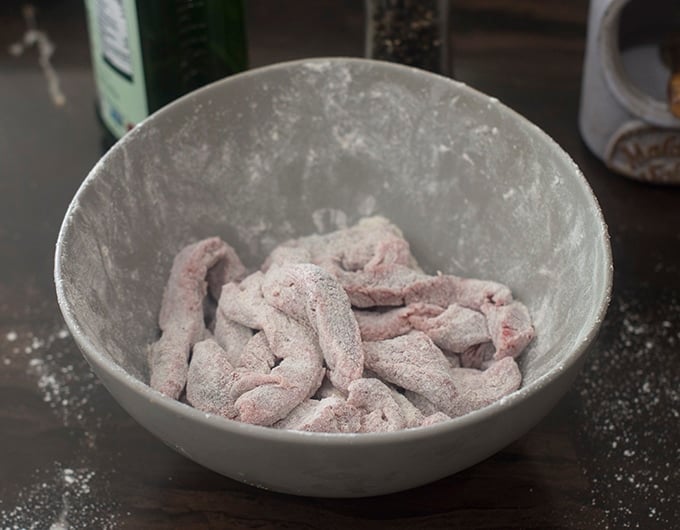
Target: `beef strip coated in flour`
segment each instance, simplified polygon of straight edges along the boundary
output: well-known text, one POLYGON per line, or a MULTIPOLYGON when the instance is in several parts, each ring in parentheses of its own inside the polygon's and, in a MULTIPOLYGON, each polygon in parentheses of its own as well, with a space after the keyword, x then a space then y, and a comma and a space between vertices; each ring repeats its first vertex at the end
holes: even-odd
POLYGON ((218 343, 211 339, 207 339, 194 345, 188 372, 186 388, 186 397, 189 404, 203 412, 220 415, 229 418, 235 418, 237 414, 230 391, 235 377, 234 368, 225 352, 218 343))
POLYGON ((327 373, 325 377, 324 377, 320 386, 315 393, 313 397, 318 400, 329 397, 336 397, 344 399, 346 397, 346 393, 335 387, 328 377, 327 373))
POLYGON ((366 310, 354 309, 354 315, 359 326, 362 340, 367 341, 376 341, 383 340, 406 334, 413 329, 412 320, 415 316, 422 319, 429 317, 435 317, 443 312, 443 307, 428 304, 414 303, 404 307, 394 308, 381 308, 366 310))
MULTIPOLYGON (((159 318, 161 333, 160 339, 148 348, 148 361, 150 368, 150 386, 164 394, 175 399, 179 398, 186 384, 189 357, 192 346, 208 334, 204 324, 203 303, 207 293, 209 271, 215 267, 223 269, 219 276, 229 276, 229 270, 226 264, 227 256, 232 256, 233 249, 217 237, 213 237, 189 245, 182 249, 174 259, 169 279, 164 291, 159 318)), ((240 275, 242 265, 236 256, 236 261, 228 262, 236 269, 236 276, 240 275)))
POLYGON ((259 385, 239 396, 235 403, 241 421, 262 425, 270 425, 284 418, 299 404, 313 395, 320 385, 325 373, 322 363, 322 355, 315 336, 311 329, 276 310, 266 323, 263 330, 274 354, 281 362, 271 370, 270 375, 279 379, 278 382, 259 385))
POLYGON ((416 330, 425 332, 440 349, 455 353, 461 353, 474 346, 491 340, 485 316, 480 312, 465 307, 458 304, 451 304, 447 309, 434 317, 416 315, 410 316, 410 322, 416 330))
POLYGON ((239 396, 261 385, 281 382, 281 378, 270 373, 274 361, 263 333, 259 331, 246 346, 246 350, 240 360, 257 358, 257 362, 247 363, 248 367, 241 365, 236 367, 232 365, 226 352, 214 339, 206 339, 194 345, 189 366, 186 390, 187 401, 193 406, 202 411, 223 416, 235 420, 239 413, 235 403, 239 396))
MULTIPOLYGON (((453 368, 451 375, 456 381, 460 394, 460 398, 447 407, 446 414, 450 417, 457 417, 486 406, 518 389, 521 382, 521 374, 517 365, 512 358, 508 357, 498 361, 492 362, 488 368, 482 371, 474 369, 453 368)), ((422 394, 407 389, 404 394, 412 404, 427 417, 432 416, 439 412, 441 405, 434 403, 422 394)))
POLYGON ((492 342, 489 341, 470 347, 459 355, 460 367, 467 368, 473 368, 481 370, 488 368, 493 360, 496 349, 492 342))
POLYGON ((378 379, 366 379, 362 378, 352 382, 349 386, 347 402, 361 411, 361 432, 384 432, 400 430, 408 426, 401 406, 395 400, 389 387, 378 379))
POLYGON ((452 369, 452 377, 456 382, 459 392, 459 398, 442 411, 452 417, 461 416, 468 413, 486 406, 517 390, 521 383, 521 374, 518 366, 512 357, 507 357, 493 363, 486 369, 482 371, 473 369, 459 368, 452 369))
POLYGON ((360 308, 380 306, 399 306, 417 302, 436 305, 445 308, 452 304, 457 304, 472 309, 479 310, 484 303, 503 305, 512 301, 511 291, 505 286, 496 282, 458 277, 453 275, 440 275, 430 276, 397 264, 389 265, 381 265, 370 270, 355 272, 337 272, 338 279, 348 295, 353 306, 360 308))
POLYGON ((450 364, 443 354, 424 333, 415 331, 395 338, 377 342, 364 342, 364 349, 366 356, 366 366, 377 374, 380 378, 405 389, 413 391, 423 395, 438 406, 438 410, 443 410, 447 403, 453 402, 457 397, 458 391, 449 373, 451 369, 450 364))
POLYGON ((345 392, 352 381, 361 377, 364 365, 364 356, 359 328, 346 294, 335 278, 318 266, 311 264, 291 264, 293 265, 272 266, 265 275, 262 290, 265 300, 274 307, 293 318, 311 327, 318 334, 318 342, 329 370, 329 377, 335 386, 345 392))
POLYGON ((486 317, 492 341, 495 347, 494 359, 501 359, 505 357, 517 357, 533 339, 535 333, 528 310, 524 304, 516 301, 503 306, 496 306, 492 304, 485 304, 480 308, 486 317))
POLYGON ((422 421, 421 426, 428 426, 437 424, 452 419, 447 414, 440 412, 436 412, 429 416, 428 416, 422 421))
POLYGON ((310 263, 320 266, 332 274, 338 271, 347 271, 370 270, 377 266, 389 264, 399 264, 416 270, 420 270, 414 256, 411 253, 409 243, 404 238, 401 230, 381 215, 362 219, 354 226, 322 235, 314 234, 285 242, 274 249, 263 265, 263 270, 268 270, 271 266, 295 263, 310 263))
MULTIPOLYGON (((264 276, 260 271, 244 279, 240 284, 230 283, 223 287, 218 310, 223 312, 225 317, 245 326, 263 331, 270 349, 275 358, 281 362, 270 371, 271 381, 254 387, 238 395, 235 403, 239 420, 260 425, 271 425, 285 417, 304 400, 312 396, 321 384, 325 371, 322 364, 323 357, 313 330, 308 326, 286 315, 266 302, 262 293, 262 287, 264 276)), ((237 387, 236 393, 243 389, 242 382, 237 387)), ((259 379, 253 376, 255 382, 259 379)))
POLYGON ((371 217, 343 230, 284 242, 271 253, 261 270, 249 276, 233 249, 215 237, 185 247, 175 259, 164 294, 159 321, 162 337, 148 348, 152 387, 176 399, 186 386, 186 401, 199 410, 253 424, 314 432, 380 432, 435 424, 487 405, 519 387, 521 377, 514 359, 531 341, 535 333, 526 306, 513 300, 510 290, 500 283, 441 274, 430 276, 422 272, 400 230, 383 217, 371 217))
POLYGON ((223 348, 231 364, 236 367, 239 363, 239 359, 253 335, 253 331, 248 327, 242 325, 227 318, 221 310, 217 306, 216 311, 213 335, 218 344, 223 348))
POLYGON ((276 357, 270 347, 265 334, 263 331, 259 331, 252 336, 245 346, 236 364, 237 367, 264 374, 269 373, 276 364, 276 357))
POLYGON ((412 399, 407 391, 406 396, 427 415, 437 411, 442 412, 451 417, 459 416, 487 405, 517 389, 521 381, 521 375, 514 359, 508 357, 494 363, 485 371, 452 367, 444 355, 423 332, 412 332, 406 335, 383 341, 365 343, 366 365, 382 378, 412 393, 418 394, 434 405, 434 409, 424 410, 417 400, 412 399))
POLYGON ((292 410, 288 416, 274 424, 274 428, 297 430, 312 432, 347 433, 359 432, 361 424, 361 416, 360 411, 348 403, 344 398, 334 396, 317 400, 313 399, 305 400, 292 410))

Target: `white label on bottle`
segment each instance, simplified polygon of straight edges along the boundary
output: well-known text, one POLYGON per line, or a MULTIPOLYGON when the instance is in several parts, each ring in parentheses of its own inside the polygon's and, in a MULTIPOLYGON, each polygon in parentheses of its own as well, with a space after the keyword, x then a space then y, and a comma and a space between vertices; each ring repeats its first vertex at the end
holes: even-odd
POLYGON ((100 115, 106 126, 116 137, 120 137, 142 120, 148 115, 148 106, 136 6, 136 0, 86 0, 94 74, 98 91, 100 115))
POLYGON ((98 19, 101 36, 102 53, 104 57, 104 60, 126 77, 131 78, 133 73, 128 36, 127 22, 123 5, 122 0, 100 0, 98 3, 98 19))

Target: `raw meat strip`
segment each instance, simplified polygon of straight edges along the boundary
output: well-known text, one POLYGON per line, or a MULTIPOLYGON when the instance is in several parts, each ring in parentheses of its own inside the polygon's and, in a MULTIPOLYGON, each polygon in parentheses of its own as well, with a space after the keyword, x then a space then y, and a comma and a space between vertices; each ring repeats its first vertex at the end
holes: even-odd
MULTIPOLYGON (((208 285, 208 293, 211 295, 204 297, 204 322, 209 329, 213 331, 217 325, 215 320, 217 304, 221 291, 223 285, 233 281, 238 281, 246 276, 246 269, 235 251, 229 246, 226 247, 224 257, 208 270, 206 278, 208 285)), ((230 349, 238 349, 234 346, 233 348, 227 348, 229 355, 231 353, 230 349)), ((230 333, 232 329, 227 329, 224 333, 230 333)), ((218 340, 224 349, 224 344, 218 340)))
POLYGON ((425 332, 439 348, 456 353, 461 353, 476 345, 487 342, 491 339, 487 326, 486 319, 482 313, 453 303, 442 313, 433 318, 413 314, 409 319, 415 329, 425 332))
POLYGON ((276 363, 276 358, 270 348, 264 332, 259 331, 249 340, 238 360, 237 369, 239 377, 234 383, 230 390, 231 395, 234 400, 246 392, 264 384, 277 384, 281 383, 281 378, 275 374, 270 373, 276 363))
POLYGON ((309 250, 303 247, 287 246, 280 245, 273 250, 261 268, 262 272, 267 272, 270 268, 274 266, 294 264, 305 263, 311 263, 311 254, 309 250))
POLYGON ((422 421, 421 426, 426 426, 438 424, 451 419, 449 416, 441 412, 436 412, 429 416, 428 416, 422 421))
POLYGON ((274 428, 297 430, 312 432, 347 433, 359 432, 361 424, 361 416, 359 411, 342 398, 336 397, 327 397, 319 401, 312 399, 304 401, 289 413, 287 417, 274 424, 274 428))
POLYGON ((364 363, 364 357, 359 329, 346 294, 335 278, 318 266, 310 264, 296 264, 271 267, 265 275, 262 292, 267 302, 284 313, 311 327, 318 335, 318 342, 329 370, 329 378, 335 386, 345 392, 352 381, 361 377, 364 363))
POLYGON ((334 386, 326 374, 326 377, 324 377, 320 386, 317 390, 313 397, 320 400, 321 399, 331 397, 336 397, 340 398, 345 399, 346 395, 340 390, 334 386))
POLYGON ((380 310, 368 310, 354 309, 354 314, 359 326, 362 340, 367 341, 378 341, 396 337, 407 333, 413 329, 411 318, 417 318, 424 319, 428 317, 435 317, 442 313, 443 309, 438 306, 427 304, 416 303, 394 309, 380 310))
POLYGON ((409 245, 399 228, 383 217, 377 216, 362 219, 352 227, 322 235, 316 234, 288 241, 276 248, 264 263, 262 270, 268 270, 272 265, 294 263, 313 263, 332 273, 338 270, 353 271, 367 269, 386 264, 398 264, 419 270, 417 263, 410 251, 409 245))
POLYGON ((437 414, 439 411, 436 405, 434 404, 422 395, 412 391, 406 389, 404 396, 422 413, 424 417, 428 417, 432 415, 437 414))
POLYGON ((399 430, 405 428, 407 424, 401 407, 395 400, 390 389, 380 379, 358 379, 349 384, 349 394, 346 402, 364 412, 361 418, 361 432, 383 432, 399 430))
POLYGON ((492 342, 486 342, 471 347, 464 352, 460 354, 460 366, 464 368, 468 368, 483 369, 487 368, 489 364, 492 360, 495 352, 495 348, 492 342))
POLYGON ((279 382, 279 378, 268 373, 254 372, 245 368, 234 368, 230 362, 226 353, 217 342, 212 339, 207 339, 194 345, 188 371, 187 386, 187 401, 196 408, 203 411, 221 415, 231 419, 239 415, 234 403, 238 396, 260 385, 279 382))
POLYGON ((366 359, 366 366, 379 375, 382 379, 406 389, 419 393, 437 405, 438 410, 444 410, 445 404, 454 402, 459 394, 455 384, 450 375, 451 368, 449 362, 440 351, 424 333, 415 331, 406 335, 378 342, 364 342, 364 348, 366 359))
POLYGON ((353 227, 341 232, 344 236, 344 241, 334 243, 335 247, 343 252, 341 262, 343 270, 353 271, 365 269, 369 270, 381 264, 399 264, 413 268, 419 269, 415 258, 410 251, 410 245, 404 238, 400 229, 383 217, 375 216, 362 219, 353 227))
MULTIPOLYGON (((521 375, 517 366, 513 359, 509 357, 495 363, 483 372, 476 370, 461 368, 451 368, 448 361, 441 352, 426 335, 420 332, 412 332, 407 335, 379 342, 365 342, 366 364, 384 379, 403 388, 422 395, 440 411, 452 417, 456 417, 484 406, 517 389, 521 381, 521 375)), ((422 409, 418 402, 413 402, 417 407, 422 409)))
POLYGON ((313 235, 289 241, 276 248, 264 264, 263 270, 267 270, 272 266, 278 264, 312 262, 337 276, 348 293, 354 306, 361 307, 407 305, 411 302, 424 302, 446 307, 455 303, 478 310, 483 303, 505 304, 513 299, 507 287, 495 282, 461 278, 450 275, 427 276, 421 272, 400 230, 383 217, 372 217, 361 220, 353 227, 323 235, 313 235))
POLYGON ((367 368, 364 368, 363 375, 362 373, 362 378, 367 379, 379 379, 379 378, 378 374, 367 368))
POLYGON ((312 396, 319 386, 324 375, 322 356, 313 332, 306 326, 273 309, 263 329, 275 357, 281 360, 280 364, 272 369, 270 375, 279 379, 278 383, 260 385, 242 394, 236 401, 240 421, 262 425, 270 425, 283 418, 302 401, 312 396))
POLYGON ((235 403, 241 421, 262 425, 270 425, 286 417, 288 413, 304 400, 311 397, 320 386, 324 373, 321 354, 315 336, 310 329, 277 311, 264 331, 276 357, 282 359, 279 365, 273 368, 270 375, 279 379, 278 383, 260 385, 240 395, 235 403))
POLYGON ((269 345, 264 332, 260 331, 251 337, 245 346, 236 366, 242 368, 259 373, 269 373, 276 363, 276 358, 269 345))
POLYGON ((433 425, 451 419, 451 417, 444 413, 437 410, 437 407, 423 396, 414 392, 406 391, 402 397, 420 414, 421 420, 418 426, 424 426, 433 425))
MULTIPOLYGON (((512 302, 513 298, 510 289, 506 286, 497 282, 472 278, 463 278, 452 275, 440 275, 433 278, 446 278, 441 281, 445 284, 449 282, 454 286, 452 289, 455 293, 448 305, 455 303, 471 309, 479 310, 483 304, 500 305, 504 305, 512 302)), ((409 295, 417 297, 417 293, 411 292, 409 295)))
POLYGON ((230 320, 252 329, 262 329, 267 316, 271 312, 271 308, 266 302, 262 294, 262 283, 265 275, 260 272, 255 272, 239 283, 230 283, 223 285, 217 311, 222 314, 225 319, 230 320))
POLYGON ((220 310, 218 305, 216 312, 213 335, 218 344, 223 348, 231 364, 235 367, 239 362, 239 358, 253 335, 252 330, 227 318, 220 310))
POLYGON ((216 237, 187 246, 176 256, 164 294, 159 320, 162 337, 148 348, 152 387, 204 411, 253 424, 316 432, 378 432, 432 425, 485 406, 520 387, 521 375, 515 359, 533 338, 534 330, 526 306, 513 300, 510 290, 499 283, 440 274, 431 277, 422 272, 400 230, 383 217, 372 217, 344 230, 292 240, 275 248, 259 271, 249 276, 234 250, 216 237))
POLYGON ((361 308, 377 306, 396 306, 419 302, 437 305, 444 308, 455 303, 468 308, 479 310, 484 303, 491 303, 500 305, 509 303, 513 299, 510 290, 505 286, 495 282, 463 278, 451 275, 428 276, 398 264, 378 266, 372 269, 358 272, 348 272, 340 271, 336 273, 341 284, 346 291, 353 306, 361 308))
POLYGON ((389 389, 392 397, 397 404, 398 404, 405 421, 405 426, 408 428, 416 427, 421 425, 425 418, 419 409, 414 405, 402 394, 390 385, 386 385, 389 389))
POLYGON ((405 294, 407 288, 426 276, 406 267, 385 265, 377 267, 368 271, 351 272, 337 271, 336 274, 342 286, 345 290, 353 306, 360 308, 365 308, 379 306, 401 306, 406 305, 405 294))
POLYGON ((208 271, 215 266, 222 267, 220 263, 233 249, 218 238, 214 237, 189 245, 181 250, 175 258, 163 296, 159 318, 159 324, 162 334, 159 340, 150 346, 148 353, 148 360, 150 368, 150 386, 164 394, 175 399, 179 397, 186 383, 189 355, 192 346, 206 334, 203 311, 203 301, 207 292, 207 281, 208 271))
POLYGON ((227 283, 240 281, 247 275, 247 271, 234 249, 227 244, 224 250, 224 254, 218 262, 212 267, 208 271, 206 279, 208 283, 208 288, 211 295, 216 302, 220 297, 222 286, 227 283))
POLYGON ((449 362, 451 367, 453 368, 457 368, 461 366, 461 363, 460 358, 458 354, 446 351, 447 350, 442 350, 442 351, 449 362))
POLYGON ((517 302, 502 306, 495 306, 491 304, 484 304, 481 309, 486 316, 491 338, 496 349, 493 359, 501 359, 508 356, 513 358, 518 356, 534 337, 534 330, 528 310, 524 304, 517 302))
POLYGON ((266 303, 262 294, 263 273, 257 272, 244 279, 240 284, 229 283, 223 287, 219 307, 226 317, 248 327, 262 330, 275 357, 281 359, 280 364, 271 370, 270 377, 276 378, 274 382, 257 386, 240 395, 235 403, 241 421, 262 425, 270 425, 284 418, 292 410, 304 400, 312 396, 319 386, 324 375, 322 356, 317 339, 310 327, 291 318, 266 303))
POLYGON ((233 400, 230 395, 230 389, 234 379, 234 369, 223 349, 212 338, 194 344, 188 371, 186 390, 186 397, 189 404, 201 411, 219 415, 229 418, 235 418, 237 414, 233 400))
POLYGON ((513 358, 507 357, 493 363, 484 371, 462 368, 452 369, 452 377, 455 382, 460 396, 449 404, 434 403, 421 394, 406 390, 405 395, 426 417, 438 411, 442 411, 450 417, 457 417, 478 409, 490 404, 518 389, 521 382, 521 373, 513 358))
POLYGON ((512 357, 507 357, 493 363, 484 371, 463 368, 453 369, 453 376, 459 390, 459 398, 441 410, 452 417, 460 416, 488 405, 513 392, 518 389, 521 383, 521 373, 516 363, 512 357))

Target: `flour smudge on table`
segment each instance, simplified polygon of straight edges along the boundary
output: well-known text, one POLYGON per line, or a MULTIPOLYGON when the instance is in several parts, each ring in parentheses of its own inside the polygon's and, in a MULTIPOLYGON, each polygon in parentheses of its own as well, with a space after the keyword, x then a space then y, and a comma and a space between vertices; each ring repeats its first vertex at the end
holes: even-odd
POLYGON ((101 425, 105 418, 98 416, 97 410, 92 403, 92 399, 101 388, 101 384, 82 357, 71 352, 65 341, 69 340, 70 334, 64 326, 45 330, 37 330, 19 331, 12 329, 5 333, 5 340, 12 345, 6 345, 0 361, 5 366, 24 366, 25 374, 36 383, 36 388, 42 399, 66 427, 76 426, 81 427, 96 427, 101 425))
POLYGON ((12 499, 0 499, 0 528, 68 530, 95 528, 114 528, 118 519, 117 505, 109 492, 111 471, 104 470, 96 463, 97 437, 109 416, 101 414, 102 407, 97 407, 97 400, 106 396, 105 390, 70 340, 70 333, 62 324, 48 325, 27 330, 20 326, 6 329, 0 336, 4 343, 0 349, 0 366, 14 377, 13 382, 37 395, 44 406, 48 406, 56 420, 57 428, 70 430, 74 438, 73 458, 56 461, 48 465, 37 466, 22 477, 22 483, 12 499))
POLYGON ((66 467, 60 462, 55 462, 51 467, 34 471, 31 485, 20 490, 16 504, 8 508, 0 498, 0 529, 83 530, 94 528, 105 530, 117 527, 118 516, 113 509, 114 503, 101 492, 108 487, 108 482, 92 469, 85 467, 66 467))
POLYGON ((680 504, 674 490, 680 479, 680 472, 677 463, 680 458, 680 365, 677 354, 680 343, 680 298, 664 293, 646 303, 631 295, 624 293, 614 299, 598 340, 592 350, 575 388, 581 399, 579 415, 584 421, 579 427, 579 441, 584 452, 593 456, 586 466, 591 481, 592 506, 605 508, 611 525, 617 528, 671 528, 674 521, 680 520, 680 504), (635 513, 631 506, 647 505, 647 513, 635 513))

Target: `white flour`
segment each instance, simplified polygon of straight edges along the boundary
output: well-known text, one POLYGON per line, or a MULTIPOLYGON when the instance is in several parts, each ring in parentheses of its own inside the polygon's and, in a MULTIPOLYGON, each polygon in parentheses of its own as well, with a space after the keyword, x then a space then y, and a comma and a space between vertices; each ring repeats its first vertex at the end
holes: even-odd
POLYGON ((0 530, 28 529, 71 530, 97 528, 107 529, 115 527, 117 518, 116 505, 109 493, 108 473, 96 471, 92 462, 95 458, 97 433, 106 418, 98 414, 93 401, 98 393, 104 393, 103 388, 82 357, 69 340, 70 334, 64 327, 40 333, 9 330, 4 334, 5 342, 0 348, 0 362, 15 374, 19 385, 34 384, 34 392, 40 396, 64 428, 72 429, 76 446, 71 463, 55 462, 50 466, 33 469, 27 482, 11 500, 0 499, 0 530))
POLYGON ((112 504, 100 490, 106 487, 106 482, 102 482, 95 471, 85 468, 67 468, 57 461, 51 468, 36 470, 32 477, 32 484, 20 490, 17 503, 12 507, 6 507, 0 498, 0 529, 5 530, 25 529, 46 530, 115 529, 117 517, 112 510, 112 504))
POLYGON ((70 335, 67 329, 62 328, 39 336, 30 332, 20 335, 14 329, 5 334, 6 342, 14 343, 12 349, 5 347, 8 352, 2 358, 2 363, 7 366, 19 363, 26 366, 26 373, 35 379, 38 392, 65 426, 80 426, 84 423, 100 425, 102 420, 95 415, 95 410, 90 401, 91 394, 101 385, 79 354, 74 356, 62 347, 71 344, 62 344, 70 335))
POLYGON ((591 456, 586 468, 591 482, 592 505, 604 510, 610 524, 616 528, 671 528, 680 518, 680 501, 676 494, 680 476, 677 463, 680 459, 680 389, 678 385, 680 366, 677 362, 677 350, 680 343, 680 302, 675 299, 662 299, 647 305, 631 302, 632 297, 622 297, 613 302, 596 346, 592 349, 576 387, 581 399, 581 410, 577 412, 583 423, 580 427, 579 437, 585 452, 591 456), (644 513, 635 510, 644 505, 644 513))

